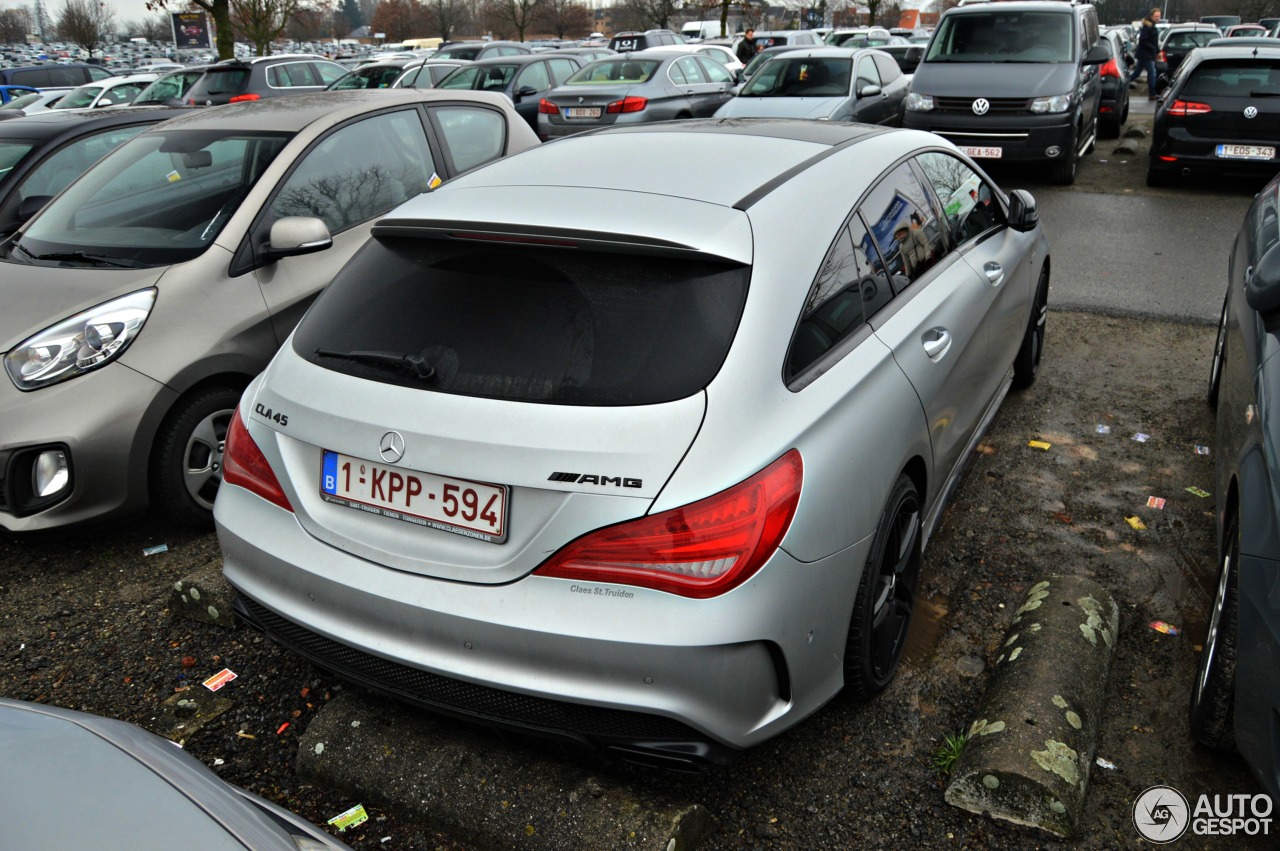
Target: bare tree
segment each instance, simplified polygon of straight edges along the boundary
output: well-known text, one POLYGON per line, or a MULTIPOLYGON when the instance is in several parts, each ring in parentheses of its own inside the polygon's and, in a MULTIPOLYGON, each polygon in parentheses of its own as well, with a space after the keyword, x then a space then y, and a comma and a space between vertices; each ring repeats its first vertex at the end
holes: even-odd
POLYGON ((65 0, 57 21, 57 29, 60 37, 79 46, 87 51, 90 57, 108 42, 114 39, 114 12, 106 3, 99 0, 65 0))
POLYGON ((679 0, 624 0, 620 7, 626 11, 626 18, 633 22, 632 26, 637 29, 643 29, 652 27, 666 29, 670 28, 671 19, 676 15, 679 7, 679 0))
POLYGON ((587 33, 591 22, 591 13, 585 5, 577 0, 541 0, 538 12, 534 18, 534 26, 540 32, 554 33, 557 38, 564 39, 569 32, 587 33))
POLYGON ((370 24, 372 31, 385 33, 387 42, 398 42, 408 38, 425 36, 427 24, 427 9, 417 0, 381 0, 373 14, 370 24))
POLYGON ((489 0, 486 4, 486 17, 490 18, 501 25, 508 25, 513 28, 518 41, 524 41, 526 32, 530 27, 544 0, 489 0))
POLYGON ((230 0, 232 24, 237 34, 254 45, 257 55, 265 56, 270 54, 271 44, 283 31, 299 6, 299 0, 230 0))
MULTIPOLYGON (((192 4, 210 15, 215 36, 215 45, 219 59, 234 59, 234 38, 233 27, 230 15, 230 0, 175 0, 175 5, 184 11, 192 4)), ((147 7, 149 11, 167 11, 167 5, 170 0, 148 0, 147 7)))
POLYGON ((473 19, 465 2, 461 0, 426 0, 425 7, 428 14, 428 31, 437 34, 446 42, 450 41, 458 30, 473 19))
POLYGON ((6 43, 15 44, 25 42, 32 28, 33 18, 25 8, 0 9, 0 43, 6 43))
POLYGON ((171 20, 167 15, 152 15, 152 16, 128 22, 124 25, 123 30, 131 37, 143 38, 151 42, 173 42, 173 34, 171 20))
POLYGON ((286 36, 295 41, 318 41, 331 31, 331 20, 333 13, 333 7, 331 3, 325 2, 315 4, 315 8, 298 9, 290 19, 286 29, 286 36))

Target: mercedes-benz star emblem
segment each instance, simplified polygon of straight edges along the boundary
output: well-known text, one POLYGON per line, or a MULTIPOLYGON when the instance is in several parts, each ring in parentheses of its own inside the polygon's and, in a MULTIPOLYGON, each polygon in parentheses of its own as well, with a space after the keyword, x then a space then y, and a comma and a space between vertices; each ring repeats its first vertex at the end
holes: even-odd
POLYGON ((1253 106, 1250 106, 1245 109, 1243 113, 1245 118, 1250 119, 1257 117, 1258 112, 1257 108, 1253 106))
POLYGON ((972 102, 972 110, 975 115, 984 115, 989 111, 990 105, 989 101, 984 98, 978 98, 972 102))
POLYGON ((382 436, 379 445, 379 453, 383 460, 389 463, 396 463, 403 457, 405 448, 404 438, 397 431, 389 431, 382 436))

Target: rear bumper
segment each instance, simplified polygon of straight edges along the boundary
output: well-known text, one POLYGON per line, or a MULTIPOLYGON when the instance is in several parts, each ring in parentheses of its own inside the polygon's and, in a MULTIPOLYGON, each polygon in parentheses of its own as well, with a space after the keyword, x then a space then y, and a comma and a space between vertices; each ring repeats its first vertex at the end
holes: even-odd
POLYGON ((1247 145, 1260 145, 1280 149, 1279 140, 1259 138, 1248 140, 1193 136, 1184 128, 1175 126, 1162 133, 1159 126, 1153 135, 1149 163, 1152 170, 1179 173, 1185 170, 1197 173, 1231 174, 1273 176, 1280 167, 1280 156, 1265 160, 1246 160, 1219 157, 1216 153, 1218 144, 1247 145))
POLYGON ((800 563, 780 550, 753 579, 717 599, 691 600, 642 588, 529 576, 502 586, 441 581, 384 568, 315 540, 300 527, 295 517, 238 487, 223 487, 215 511, 226 577, 241 596, 242 613, 276 640, 323 666, 365 685, 426 708, 501 728, 562 739, 656 763, 689 766, 717 763, 794 725, 830 699, 843 686, 840 663, 855 591, 869 540, 815 563, 800 563))

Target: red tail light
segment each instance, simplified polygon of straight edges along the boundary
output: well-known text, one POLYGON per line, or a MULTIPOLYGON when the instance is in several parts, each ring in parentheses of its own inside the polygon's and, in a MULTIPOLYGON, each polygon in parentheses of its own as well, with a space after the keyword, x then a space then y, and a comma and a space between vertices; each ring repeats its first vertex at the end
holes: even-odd
POLYGON ((1121 74, 1117 60, 1114 57, 1101 66, 1100 73, 1102 77, 1109 77, 1120 78, 1121 74))
POLYGON ((1168 114, 1176 116, 1184 116, 1208 114, 1212 111, 1212 107, 1208 104, 1204 103, 1184 101, 1177 98, 1168 108, 1168 114))
POLYGON ((248 432, 237 409, 231 422, 226 439, 223 478, 224 485, 236 485, 244 488, 288 511, 294 511, 263 454, 248 432))
POLYGON ((230 98, 229 102, 232 103, 254 101, 260 100, 261 96, 257 94, 247 94, 237 95, 230 98))
POLYGON ((683 507, 597 530, 569 543, 534 572, 542 576, 633 585, 693 598, 707 598, 727 592, 750 578, 775 553, 793 518, 802 487, 803 465, 799 452, 793 449, 752 477, 715 495, 683 507))
POLYGON ((544 98, 539 101, 538 110, 539 114, 556 115, 560 112, 559 107, 544 98))
POLYGON ((605 111, 610 114, 639 112, 645 109, 647 105, 647 98, 630 96, 626 96, 624 99, 608 104, 605 111))
POLYGON ((1164 50, 1160 50, 1158 54, 1158 61, 1167 64, 1167 58, 1164 50))

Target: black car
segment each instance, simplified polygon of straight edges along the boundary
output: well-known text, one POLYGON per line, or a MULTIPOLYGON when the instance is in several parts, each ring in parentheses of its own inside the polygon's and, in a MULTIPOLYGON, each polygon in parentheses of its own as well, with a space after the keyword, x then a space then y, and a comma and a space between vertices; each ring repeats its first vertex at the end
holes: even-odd
POLYGON ((184 114, 183 109, 123 108, 100 111, 77 112, 52 110, 0 125, 0 237, 7 237, 46 202, 80 176, 87 168, 116 147, 160 121, 184 114))
POLYGON ((78 63, 56 64, 58 63, 0 68, 0 85, 20 85, 43 90, 50 88, 74 88, 93 82, 115 76, 113 72, 97 65, 78 63))
POLYGON ((412 60, 408 59, 392 59, 367 64, 349 72, 328 86, 328 90, 371 89, 390 88, 403 75, 404 69, 412 60))
POLYGON ((1053 0, 1028 0, 1024 2, 979 3, 954 7, 943 13, 923 59, 914 74, 903 123, 907 128, 936 132, 973 157, 1043 163, 1052 182, 1064 185, 1073 184, 1079 158, 1094 149, 1102 84, 1098 69, 1112 54, 1097 42, 1100 36, 1095 7, 1086 3, 1066 3, 1053 0))
POLYGON ((1185 60, 1157 106, 1153 127, 1147 177, 1148 186, 1165 185, 1177 175, 1200 173, 1274 175, 1278 169, 1277 144, 1280 139, 1280 48, 1255 46, 1200 47, 1185 60))
POLYGON ((564 82, 584 64, 577 56, 548 53, 507 57, 475 61, 457 69, 435 87, 442 89, 468 89, 503 93, 513 101, 516 110, 536 132, 540 98, 552 88, 564 82))
POLYGON ((1216 28, 1209 25, 1190 24, 1172 27, 1164 34, 1156 61, 1157 75, 1167 75, 1172 77, 1191 50, 1207 45, 1211 40, 1219 38, 1221 34, 1216 28))
POLYGON ((1274 449, 1278 430, 1280 375, 1274 355, 1280 338, 1280 180, 1276 178, 1254 198, 1229 255, 1228 285, 1213 353, 1207 400, 1217 409, 1214 487, 1218 549, 1218 580, 1190 702, 1190 732, 1199 743, 1222 750, 1238 750, 1271 798, 1280 800, 1280 753, 1274 748, 1276 720, 1280 715, 1280 679, 1276 675, 1276 660, 1280 655, 1280 620, 1275 603, 1274 579, 1280 572, 1280 506, 1277 502, 1280 472, 1274 449))
POLYGON ((479 41, 475 42, 461 42, 445 45, 431 57, 435 59, 454 59, 474 61, 484 59, 506 57, 532 54, 532 49, 527 45, 518 42, 502 41, 479 41))
POLYGON ((265 57, 227 60, 208 67, 202 77, 188 91, 182 102, 189 104, 207 106, 249 101, 290 94, 321 91, 346 74, 348 69, 336 63, 318 56, 281 54, 265 57))
POLYGON ((899 68, 903 74, 913 74, 918 66, 924 53, 924 46, 919 44, 908 44, 906 45, 889 45, 877 48, 893 57, 899 68))
POLYGON ((1125 60, 1125 50, 1122 37, 1117 31, 1104 32, 1097 43, 1108 50, 1110 58, 1099 66, 1101 89, 1099 105, 1099 136, 1118 137, 1129 113, 1128 69, 1125 60))
POLYGON ((610 41, 608 47, 615 52, 636 52, 657 47, 685 44, 686 40, 681 36, 669 30, 661 29, 655 29, 642 32, 617 32, 610 41))

